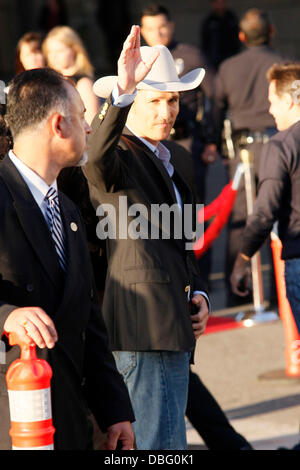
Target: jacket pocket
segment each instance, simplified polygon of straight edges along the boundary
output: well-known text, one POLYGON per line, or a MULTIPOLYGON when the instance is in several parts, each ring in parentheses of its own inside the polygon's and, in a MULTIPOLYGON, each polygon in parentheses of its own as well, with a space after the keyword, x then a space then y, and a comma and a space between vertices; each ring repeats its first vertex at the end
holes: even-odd
POLYGON ((125 381, 129 376, 131 373, 135 368, 137 364, 137 353, 133 351, 112 351, 113 355, 115 359, 116 365, 119 372, 123 377, 125 381))

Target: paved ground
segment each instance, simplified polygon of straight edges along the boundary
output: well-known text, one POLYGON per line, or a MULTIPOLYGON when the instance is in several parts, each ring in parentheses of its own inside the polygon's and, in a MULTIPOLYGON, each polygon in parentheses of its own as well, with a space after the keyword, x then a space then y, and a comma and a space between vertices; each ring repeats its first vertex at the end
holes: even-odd
MULTIPOLYGON (((299 428, 300 424, 300 377, 295 379, 286 378, 285 369, 285 340, 282 322, 280 320, 244 328, 224 331, 206 335, 199 339, 196 351, 194 371, 198 374, 222 407, 230 421, 237 431, 245 436, 257 450, 274 450, 282 446, 291 447, 300 440, 299 428), (266 379, 274 371, 282 371, 282 378, 266 379)), ((205 449, 202 439, 189 423, 187 423, 188 442, 190 449, 205 449)))

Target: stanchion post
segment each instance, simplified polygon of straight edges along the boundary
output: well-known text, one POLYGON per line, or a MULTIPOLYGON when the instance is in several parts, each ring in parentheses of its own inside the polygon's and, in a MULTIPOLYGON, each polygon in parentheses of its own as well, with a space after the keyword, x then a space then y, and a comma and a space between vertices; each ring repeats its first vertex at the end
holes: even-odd
MULTIPOLYGON (((246 149, 240 149, 240 157, 244 165, 244 172, 245 186, 247 209, 247 214, 249 217, 253 212, 254 204, 256 196, 256 191, 253 168, 254 158, 253 152, 246 149)), ((264 309, 263 305, 264 301, 263 292, 263 287, 261 271, 261 259, 260 254, 258 251, 251 259, 251 268, 253 291, 253 299, 254 307, 255 311, 261 311, 264 309)))
MULTIPOLYGON (((245 321, 247 326, 252 326, 252 324, 259 322, 273 321, 278 319, 277 313, 273 312, 265 312, 264 303, 263 286, 261 270, 261 259, 260 254, 258 251, 251 259, 251 270, 252 280, 253 298, 254 312, 240 312, 237 317, 237 321, 245 321)), ((247 210, 247 216, 251 215, 253 212, 254 204, 256 196, 256 189, 253 170, 254 158, 253 152, 252 152, 244 148, 240 150, 240 157, 244 166, 244 174, 247 210)))

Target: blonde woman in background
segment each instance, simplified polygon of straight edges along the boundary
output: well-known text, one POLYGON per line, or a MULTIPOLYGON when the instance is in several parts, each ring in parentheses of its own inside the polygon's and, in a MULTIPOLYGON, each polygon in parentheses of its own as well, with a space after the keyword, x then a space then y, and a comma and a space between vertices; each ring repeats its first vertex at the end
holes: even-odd
POLYGON ((75 83, 78 91, 84 103, 86 110, 85 117, 89 125, 99 108, 99 101, 93 92, 92 88, 93 84, 93 67, 90 62, 87 52, 79 35, 71 28, 67 26, 58 26, 49 31, 43 43, 42 48, 48 66, 54 69, 67 77, 70 77, 75 83))

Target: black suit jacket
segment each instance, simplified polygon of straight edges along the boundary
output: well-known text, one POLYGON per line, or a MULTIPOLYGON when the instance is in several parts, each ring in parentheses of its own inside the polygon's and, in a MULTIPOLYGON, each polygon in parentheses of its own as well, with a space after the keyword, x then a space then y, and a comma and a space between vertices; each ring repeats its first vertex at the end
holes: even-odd
MULTIPOLYGON (((127 198, 128 208, 133 204, 142 204, 148 211, 144 214, 145 224, 149 223, 152 205, 168 204, 170 206, 176 203, 176 197, 171 180, 163 164, 149 148, 127 130, 123 131, 129 109, 113 107, 110 98, 104 105, 102 111, 94 119, 89 144, 89 160, 84 170, 89 182, 91 200, 95 207, 107 203, 113 207, 116 215, 111 221, 116 231, 116 238, 107 240, 108 271, 103 302, 103 314, 109 333, 110 345, 113 350, 153 350, 192 351, 195 343, 187 299, 186 287, 191 285, 191 290, 203 290, 203 285, 198 275, 193 252, 185 250, 185 238, 176 239, 171 229, 169 240, 162 238, 162 227, 159 223, 159 239, 122 237, 119 231, 121 224, 121 231, 127 230, 133 218, 126 217, 127 208, 123 209, 121 202, 122 196, 127 198)), ((165 144, 170 146, 175 173, 173 178, 178 188, 184 203, 193 205, 194 200, 192 192, 182 174, 182 169, 191 164, 189 154, 181 147, 171 142, 165 144)))
POLYGON ((300 183, 300 122, 298 121, 285 130, 279 132, 270 139, 263 147, 261 158, 259 176, 258 194, 255 202, 253 214, 248 217, 246 226, 243 236, 241 251, 251 257, 263 244, 272 230, 275 222, 278 221, 278 233, 283 245, 281 256, 284 259, 300 258, 300 193, 299 189, 300 183))
MULTIPOLYGON (((87 405, 95 416, 102 430, 115 422, 134 419, 126 387, 116 369, 113 358, 108 348, 107 334, 99 308, 86 242, 85 231, 78 208, 60 192, 59 197, 63 223, 66 235, 68 270, 66 275, 62 273, 51 235, 42 213, 25 182, 9 158, 7 156, 0 165, 0 336, 3 331, 3 326, 9 313, 17 307, 32 306, 40 306, 53 320, 58 332, 58 341, 53 349, 38 350, 38 355, 49 362, 53 370, 53 378, 51 384, 55 445, 55 449, 86 449, 89 443, 87 405), (72 221, 77 225, 77 231, 70 229, 72 221)), ((19 356, 18 347, 11 347, 6 354, 6 364, 0 365, 0 449, 11 448, 8 433, 10 427, 5 374, 10 363, 19 356)))

